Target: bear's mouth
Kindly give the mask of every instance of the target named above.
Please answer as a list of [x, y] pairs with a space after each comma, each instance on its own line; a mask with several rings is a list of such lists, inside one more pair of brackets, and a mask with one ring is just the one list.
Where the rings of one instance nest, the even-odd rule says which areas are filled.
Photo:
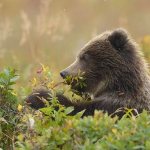
[[85, 91], [85, 87], [81, 87], [76, 85], [71, 85], [71, 89], [75, 94], [79, 95], [83, 95], [84, 94], [86, 90]]
[[64, 83], [70, 86], [71, 90], [75, 93], [79, 95], [81, 95], [86, 91], [85, 88], [86, 90], [86, 85], [85, 80], [86, 82], [85, 78], [80, 76], [81, 77], [77, 76], [68, 76], [64, 79]]

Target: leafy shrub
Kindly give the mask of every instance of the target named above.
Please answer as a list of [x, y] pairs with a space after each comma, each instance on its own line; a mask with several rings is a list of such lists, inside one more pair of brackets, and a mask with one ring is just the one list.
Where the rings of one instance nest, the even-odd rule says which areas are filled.
[[12, 87], [15, 83], [19, 76], [16, 74], [16, 70], [8, 68], [9, 69], [3, 69], [5, 70], [0, 73], [0, 142], [0, 146], [6, 149], [8, 149], [13, 145], [14, 139], [14, 133], [16, 128], [18, 117], [16, 116], [17, 112], [16, 110], [17, 102], [17, 97], [14, 90], [13, 91]]
[[[56, 85], [52, 79], [48, 68], [43, 66], [42, 66], [41, 70], [36, 73], [38, 73], [38, 77], [33, 78], [32, 83], [33, 88], [42, 85], [52, 89], [52, 105], [47, 104], [47, 107], [36, 111], [30, 108], [24, 104], [24, 106], [19, 104], [17, 95], [12, 87], [15, 83], [18, 78], [15, 70], [11, 69], [6, 69], [0, 73], [0, 124], [0, 145], [1, 149], [32, 150], [55, 150], [53, 149], [76, 150], [80, 149], [87, 150], [103, 149], [106, 150], [115, 150], [138, 149], [136, 150], [146, 149], [148, 150], [150, 146], [150, 115], [145, 111], [137, 117], [131, 115], [130, 117], [126, 117], [126, 115], [120, 120], [117, 119], [117, 117], [112, 118], [105, 113], [99, 111], [95, 111], [95, 114], [92, 118], [91, 116], [81, 119], [82, 112], [81, 112], [74, 116], [70, 116], [66, 115], [73, 109], [71, 107], [66, 109], [58, 103], [57, 99], [55, 96], [55, 92], [60, 89], [56, 88], [55, 90]], [[57, 112], [55, 109], [56, 107], [59, 108]], [[132, 111], [128, 110], [127, 115]]]

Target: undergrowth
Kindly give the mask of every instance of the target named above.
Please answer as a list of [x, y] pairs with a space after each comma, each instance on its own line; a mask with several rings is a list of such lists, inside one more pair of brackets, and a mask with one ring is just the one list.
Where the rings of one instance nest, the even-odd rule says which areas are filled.
[[[53, 83], [51, 71], [50, 73], [49, 68], [42, 65], [41, 69], [37, 71], [37, 77], [33, 78], [30, 83], [32, 89], [43, 86], [52, 90], [52, 101], [51, 105], [47, 104], [47, 107], [36, 111], [30, 108], [24, 103], [19, 99], [18, 94], [15, 90], [15, 86], [16, 82], [19, 77], [16, 70], [8, 68], [0, 72], [0, 149], [7, 150], [15, 149], [16, 150], [55, 150], [59, 149], [70, 150], [80, 150], [78, 149], [87, 150], [129, 150], [134, 149], [139, 150], [146, 149], [150, 149], [150, 115], [145, 111], [137, 116], [136, 117], [131, 114], [130, 117], [126, 117], [126, 115], [120, 120], [116, 117], [112, 118], [106, 114], [100, 111], [95, 111], [95, 115], [91, 117], [92, 116], [81, 118], [83, 111], [74, 116], [68, 116], [67, 114], [72, 111], [73, 108], [65, 108], [59, 104], [55, 95], [58, 90], [64, 92], [69, 89], [62, 90], [59, 86], [62, 83]], [[59, 108], [57, 112], [55, 107]], [[132, 111], [128, 110], [127, 114]], [[84, 78], [80, 78], [81, 80]], [[69, 96], [69, 92], [67, 91]]]

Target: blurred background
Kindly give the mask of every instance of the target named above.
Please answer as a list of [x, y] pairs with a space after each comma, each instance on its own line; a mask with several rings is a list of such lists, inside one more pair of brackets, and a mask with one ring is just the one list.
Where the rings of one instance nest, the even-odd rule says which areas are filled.
[[70, 0], [0, 0], [0, 69], [10, 66], [16, 68], [19, 72], [23, 81], [27, 81], [35, 70], [39, 67], [41, 63], [49, 66], [51, 70], [59, 76], [59, 72], [73, 61], [80, 48], [93, 37], [107, 30], [110, 30], [119, 27], [124, 27], [130, 32], [132, 36], [140, 45], [148, 61], [150, 62], [150, 0], [74, 0], [76, 1]]

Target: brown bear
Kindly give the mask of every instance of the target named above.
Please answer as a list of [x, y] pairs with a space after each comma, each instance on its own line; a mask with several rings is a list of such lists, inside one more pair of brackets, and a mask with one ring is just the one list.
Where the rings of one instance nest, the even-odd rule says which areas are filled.
[[[69, 101], [66, 97], [60, 96], [58, 98], [59, 102], [67, 107], [73, 105], [75, 109], [72, 114], [75, 114], [80, 111], [85, 109], [83, 116], [93, 115], [95, 110], [102, 110], [109, 114], [113, 114], [117, 109], [122, 108], [131, 108], [135, 109], [140, 113], [143, 109], [150, 110], [150, 79], [148, 73], [148, 68], [146, 63], [136, 43], [132, 40], [127, 32], [123, 29], [120, 28], [113, 31], [104, 32], [104, 33], [96, 37], [87, 43], [81, 50], [76, 59], [74, 63], [61, 72], [60, 74], [64, 79], [68, 76], [77, 76], [79, 71], [84, 72], [83, 77], [85, 78], [85, 82], [86, 86], [82, 87], [74, 86], [77, 85], [73, 82], [70, 87], [82, 93], [88, 93], [91, 97], [92, 100], [88, 103], [75, 104]], [[31, 94], [28, 98], [28, 102], [32, 103]], [[123, 115], [122, 113], [117, 113], [119, 117]], [[63, 100], [66, 102], [63, 104]]]

